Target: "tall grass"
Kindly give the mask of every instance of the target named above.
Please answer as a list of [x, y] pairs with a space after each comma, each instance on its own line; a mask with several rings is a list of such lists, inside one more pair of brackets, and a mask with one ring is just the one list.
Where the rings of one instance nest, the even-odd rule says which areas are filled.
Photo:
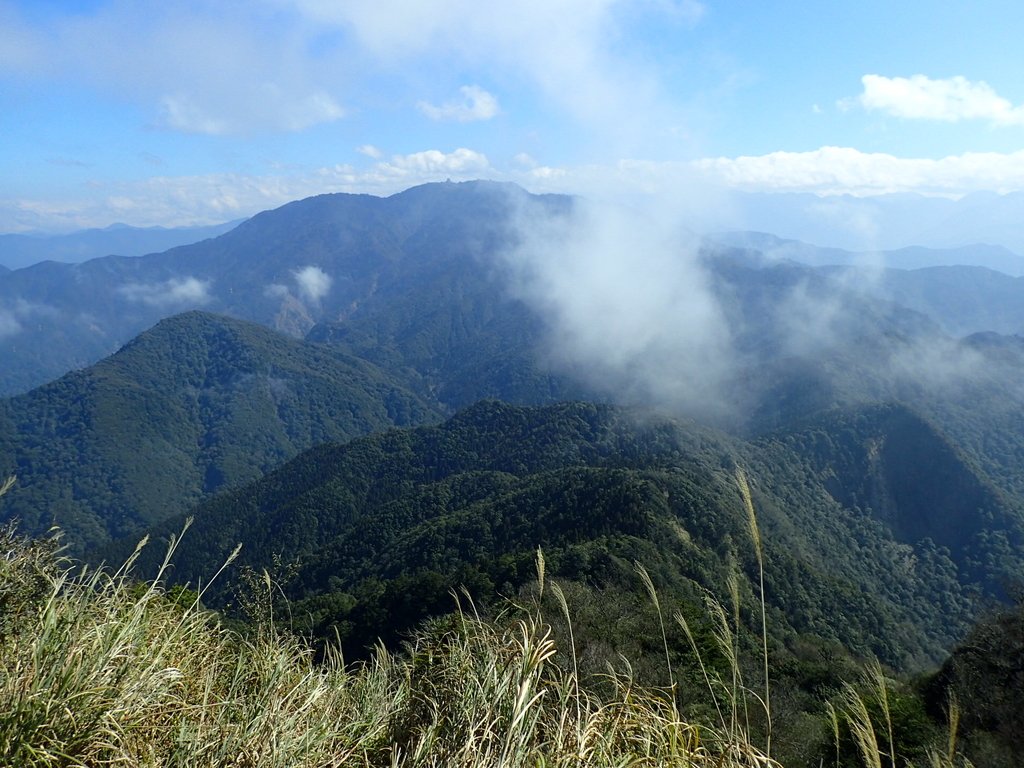
[[337, 653], [317, 662], [307, 644], [277, 628], [238, 636], [216, 622], [195, 597], [176, 597], [158, 581], [141, 586], [130, 578], [131, 561], [116, 571], [73, 569], [52, 548], [42, 549], [6, 530], [1, 537], [0, 583], [6, 584], [0, 611], [9, 621], [0, 642], [0, 764], [15, 766], [235, 766], [239, 767], [370, 766], [755, 766], [769, 763], [755, 748], [681, 719], [670, 695], [637, 685], [628, 669], [608, 672], [613, 694], [600, 699], [580, 685], [576, 670], [551, 663], [559, 650], [538, 611], [511, 612], [497, 621], [485, 621], [461, 606], [455, 617], [425, 625], [401, 653], [378, 648], [366, 663], [346, 665]]
[[[915, 768], [915, 763], [900, 754], [900, 746], [895, 734], [894, 716], [890, 703], [890, 685], [880, 664], [874, 660], [866, 666], [860, 687], [845, 683], [836, 700], [826, 705], [833, 730], [836, 750], [836, 766], [841, 765], [841, 742], [845, 732], [853, 743], [859, 762], [867, 768]], [[959, 752], [957, 741], [960, 712], [955, 700], [949, 703], [946, 743], [925, 749], [921, 758], [926, 762], [916, 764], [932, 768], [974, 768], [972, 762]]]

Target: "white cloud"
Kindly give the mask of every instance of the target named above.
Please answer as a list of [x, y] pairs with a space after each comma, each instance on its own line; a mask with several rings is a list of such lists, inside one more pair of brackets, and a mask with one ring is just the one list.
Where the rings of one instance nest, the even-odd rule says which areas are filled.
[[495, 168], [483, 153], [464, 147], [448, 152], [432, 149], [398, 156], [360, 168], [350, 165], [336, 165], [278, 175], [211, 174], [202, 176], [154, 177], [138, 182], [98, 185], [76, 197], [48, 200], [0, 200], [0, 232], [57, 231], [106, 226], [116, 221], [138, 226], [174, 226], [217, 223], [246, 216], [305, 197], [330, 192], [389, 195], [422, 183], [450, 179], [458, 181], [480, 178], [517, 182], [530, 191], [581, 194], [592, 198], [670, 194], [683, 207], [699, 212], [698, 219], [714, 215], [727, 190], [866, 195], [905, 192], [956, 197], [983, 189], [1003, 193], [1024, 190], [1024, 150], [1011, 153], [968, 153], [938, 159], [902, 158], [882, 153], [865, 153], [850, 147], [824, 147], [808, 152], [777, 152], [759, 156], [715, 157], [692, 161], [621, 161], [607, 165], [561, 166], [536, 165], [527, 154], [511, 158], [508, 169]]
[[523, 169], [532, 170], [537, 168], [539, 164], [532, 156], [525, 152], [520, 152], [514, 156], [513, 163]]
[[709, 285], [694, 244], [679, 223], [674, 201], [660, 200], [642, 209], [580, 201], [569, 215], [543, 214], [524, 206], [519, 243], [506, 255], [516, 275], [517, 294], [547, 320], [551, 358], [597, 387], [629, 397], [687, 408], [703, 408], [705, 413], [720, 405], [719, 394], [731, 371], [730, 339], [725, 319]]
[[[382, 3], [377, 0], [266, 0], [297, 11], [312, 25], [349, 34], [372, 65], [394, 70], [446, 65], [471, 73], [484, 66], [490, 79], [530, 83], [547, 102], [546, 107], [568, 115], [586, 126], [588, 139], [605, 147], [626, 147], [624, 155], [652, 145], [652, 138], [665, 136], [663, 127], [687, 122], [665, 92], [660, 74], [636, 32], [657, 23], [666, 28], [694, 26], [704, 13], [703, 4], [689, 0], [645, 0], [639, 3], [622, 0], [524, 0], [514, 3], [481, 3], [474, 0], [435, 0], [429, 3], [406, 0]], [[423, 106], [449, 119], [476, 114], [464, 105]], [[485, 101], [476, 106], [484, 114], [490, 109]]]
[[[20, 14], [0, 3], [0, 73], [68, 81], [144, 107], [152, 124], [174, 130], [213, 134], [247, 134], [268, 131], [292, 131], [339, 119], [346, 114], [346, 103], [366, 76], [405, 79], [400, 73], [450, 66], [464, 72], [487, 71], [490, 76], [531, 82], [554, 108], [568, 112], [599, 133], [650, 138], [650, 127], [676, 123], [666, 117], [668, 100], [660, 94], [659, 75], [633, 33], [651, 24], [694, 26], [704, 13], [704, 5], [693, 0], [523, 0], [517, 3], [482, 4], [471, 0], [393, 0], [384, 4], [374, 0], [259, 0], [246, 4], [194, 0], [188, 3], [138, 3], [110, 0], [73, 13]], [[498, 100], [478, 86], [466, 85], [459, 101], [421, 107], [437, 119], [478, 120], [495, 116]]]
[[331, 277], [319, 267], [310, 265], [297, 270], [293, 274], [300, 294], [311, 303], [317, 303], [328, 293], [333, 282]]
[[23, 330], [23, 321], [30, 321], [34, 318], [45, 318], [51, 321], [60, 318], [60, 312], [54, 306], [18, 299], [6, 307], [0, 308], [0, 339], [16, 335]]
[[459, 101], [449, 101], [439, 107], [423, 101], [418, 103], [418, 107], [422, 113], [431, 119], [441, 121], [452, 120], [460, 122], [468, 122], [489, 120], [499, 114], [499, 107], [497, 99], [487, 91], [475, 85], [461, 87], [460, 92], [463, 98]]
[[448, 174], [462, 178], [473, 177], [488, 174], [491, 170], [488, 159], [484, 154], [465, 148], [459, 148], [450, 153], [444, 153], [438, 150], [432, 150], [392, 157], [390, 161], [376, 165], [376, 171], [381, 174], [403, 177], [433, 178]]
[[267, 286], [264, 290], [264, 295], [269, 298], [283, 299], [291, 294], [289, 290], [286, 286], [275, 283]]
[[211, 298], [209, 294], [210, 282], [200, 280], [192, 276], [182, 278], [173, 278], [160, 283], [129, 283], [119, 287], [116, 291], [130, 301], [156, 307], [196, 306], [208, 303]]
[[[278, 88], [260, 88], [266, 96], [252, 99], [259, 107], [241, 103], [227, 110], [223, 109], [223, 103], [215, 105], [209, 100], [182, 93], [161, 97], [158, 125], [182, 132], [212, 135], [228, 135], [245, 132], [254, 127], [293, 131], [299, 131], [317, 124], [334, 121], [344, 116], [344, 111], [336, 101], [324, 92], [311, 93], [304, 97], [292, 98], [285, 97]], [[250, 100], [243, 95], [239, 102]]]
[[[900, 77], [891, 78], [875, 74], [862, 76], [863, 92], [856, 100], [864, 109], [881, 111], [900, 118], [954, 122], [965, 120], [983, 120], [999, 126], [1024, 125], [1024, 106], [1015, 106], [1008, 100], [1000, 96], [984, 81], [973, 82], [961, 76], [944, 79], [932, 79], [919, 73], [908, 78]], [[840, 106], [848, 107], [851, 103], [845, 99]]]
[[919, 158], [902, 158], [883, 153], [865, 153], [849, 147], [824, 147], [810, 152], [775, 152], [760, 156], [720, 157], [696, 161], [693, 165], [711, 180], [730, 188], [751, 191], [798, 191], [829, 195], [838, 194], [868, 195], [901, 192], [957, 196], [980, 190], [992, 190], [1004, 193], [1024, 189], [1024, 151], [1009, 153], [969, 153], [937, 159]]
[[369, 144], [360, 145], [356, 150], [357, 152], [373, 159], [380, 159], [383, 155], [380, 149], [373, 145]]
[[235, 5], [200, 0], [186, 4], [111, 2], [72, 14], [39, 14], [30, 21], [0, 7], [0, 25], [14, 32], [0, 31], [0, 68], [0, 73], [22, 77], [61, 80], [108, 93], [120, 101], [130, 100], [144, 107], [151, 125], [178, 131], [222, 135], [274, 131], [295, 131], [340, 118], [345, 114], [336, 94], [341, 82], [337, 61], [311, 51], [316, 33], [284, 15], [271, 19], [258, 3], [239, 13]]
[[0, 232], [61, 231], [106, 226], [115, 221], [137, 226], [180, 226], [218, 223], [247, 216], [305, 197], [330, 192], [366, 193], [388, 195], [418, 184], [446, 179], [465, 180], [498, 176], [485, 155], [467, 148], [459, 148], [449, 153], [431, 150], [396, 156], [363, 169], [348, 165], [335, 165], [278, 175], [253, 175], [222, 173], [193, 176], [158, 176], [138, 181], [96, 184], [76, 196], [46, 199], [0, 199]]

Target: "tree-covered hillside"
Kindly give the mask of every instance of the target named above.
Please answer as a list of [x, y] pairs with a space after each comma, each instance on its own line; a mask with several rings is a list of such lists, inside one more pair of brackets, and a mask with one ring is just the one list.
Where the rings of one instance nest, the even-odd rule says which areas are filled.
[[183, 511], [207, 494], [254, 479], [303, 450], [329, 440], [343, 440], [394, 425], [414, 424], [435, 418], [436, 411], [393, 376], [368, 363], [331, 348], [293, 340], [259, 326], [195, 311], [164, 321], [103, 362], [0, 404], [0, 476], [18, 475], [18, 486], [3, 508], [4, 519], [19, 518], [26, 531], [39, 534], [54, 524], [62, 527], [73, 550], [81, 551]]
[[[0, 340], [5, 365], [0, 374], [0, 393], [22, 392], [106, 356], [160, 319], [194, 308], [249, 320], [300, 338], [319, 322], [338, 322], [405, 301], [407, 294], [415, 293], [418, 314], [459, 296], [459, 289], [446, 287], [451, 278], [460, 275], [470, 288], [469, 302], [479, 303], [483, 284], [490, 313], [502, 313], [510, 302], [500, 275], [499, 251], [509, 242], [512, 212], [522, 205], [541, 211], [566, 209], [570, 198], [531, 196], [518, 187], [487, 182], [469, 182], [462, 184], [429, 184], [387, 198], [343, 194], [321, 195], [261, 213], [219, 237], [138, 258], [106, 257], [79, 264], [44, 263], [0, 275], [0, 302], [13, 309], [12, 325]], [[435, 332], [456, 334], [462, 321], [454, 314], [454, 327], [418, 328], [421, 317], [406, 315], [413, 325], [399, 329], [399, 333], [433, 336]], [[437, 347], [437, 338], [428, 338], [421, 346]]]
[[[744, 596], [753, 596], [757, 564], [747, 514], [736, 488], [735, 467], [748, 468], [764, 548], [766, 594], [778, 643], [792, 643], [800, 636], [826, 638], [900, 666], [921, 666], [940, 658], [988, 596], [996, 594], [1004, 568], [1019, 571], [1024, 552], [1016, 518], [933, 429], [902, 408], [841, 415], [794, 436], [747, 443], [701, 427], [590, 404], [526, 408], [485, 401], [439, 426], [389, 431], [345, 444], [315, 448], [246, 488], [223, 495], [197, 508], [191, 545], [176, 564], [175, 578], [194, 582], [214, 569], [241, 542], [240, 565], [286, 571], [295, 620], [318, 633], [339, 632], [352, 652], [382, 636], [393, 638], [422, 618], [451, 608], [450, 591], [464, 585], [482, 600], [513, 593], [533, 576], [536, 549], [542, 546], [552, 573], [599, 589], [634, 584], [633, 560], [644, 562], [659, 583], [695, 602], [704, 588], [726, 599], [734, 562]], [[919, 502], [931, 491], [947, 498], [944, 513], [977, 518], [963, 548], [951, 549], [946, 514], [919, 519]], [[898, 455], [901, 440], [945, 461], [936, 477], [915, 472]], [[876, 464], [875, 477], [883, 486], [875, 506], [854, 466], [867, 453]], [[1006, 529], [1013, 531], [1009, 553], [991, 538]], [[181, 522], [172, 520], [157, 530], [168, 536]], [[895, 450], [872, 454], [878, 444]]]

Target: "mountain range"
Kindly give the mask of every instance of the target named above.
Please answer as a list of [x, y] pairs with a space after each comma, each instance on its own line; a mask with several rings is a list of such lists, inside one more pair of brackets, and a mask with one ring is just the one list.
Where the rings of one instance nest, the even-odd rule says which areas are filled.
[[[522, 290], [514, 253], [524, 233], [570, 213], [579, 202], [563, 196], [533, 196], [512, 185], [474, 182], [425, 185], [384, 199], [363, 195], [323, 195], [260, 214], [217, 237], [141, 257], [108, 256], [76, 264], [43, 263], [0, 273], [0, 351], [6, 364], [0, 372], [0, 394], [17, 394], [102, 359], [163, 318], [188, 309], [199, 309], [259, 323], [301, 339], [312, 331], [319, 339], [347, 337], [355, 349], [381, 356], [379, 333], [398, 335], [408, 354], [416, 339], [439, 334], [457, 346], [460, 317], [445, 314], [454, 301], [476, 301], [477, 321], [490, 312], [491, 339], [508, 339], [520, 325], [523, 348], [536, 358], [536, 337], [546, 317]], [[838, 269], [828, 265], [858, 263], [856, 254], [836, 258], [837, 251], [747, 234], [731, 241], [744, 247], [709, 241], [704, 250], [721, 256], [748, 254], [763, 259], [764, 274], [797, 274], [797, 283], [817, 281], [820, 273], [836, 282], [831, 294], [847, 296], [855, 291], [923, 313], [953, 337], [978, 332], [1021, 333], [1022, 282], [985, 268], [927, 269]], [[490, 390], [447, 395], [463, 405], [486, 394], [506, 396], [494, 387], [508, 386], [510, 376], [494, 375]], [[929, 253], [940, 264], [967, 250]], [[496, 361], [493, 355], [475, 365], [485, 376]], [[519, 358], [504, 365], [505, 373], [518, 368]], [[718, 296], [724, 305], [733, 306], [732, 296]], [[997, 251], [977, 245], [970, 253]], [[392, 308], [407, 314], [400, 320], [392, 316]], [[421, 361], [437, 350], [421, 349]], [[461, 358], [479, 354], [467, 348]], [[806, 268], [785, 273], [785, 266]], [[488, 349], [475, 340], [468, 346]]]
[[10, 269], [22, 268], [44, 261], [77, 263], [109, 255], [136, 256], [160, 252], [176, 246], [197, 242], [223, 234], [238, 225], [240, 220], [217, 225], [167, 228], [163, 227], [139, 228], [118, 223], [102, 229], [87, 229], [64, 234], [0, 234], [0, 266]]
[[[392, 637], [450, 604], [449, 591], [462, 583], [478, 594], [515, 594], [532, 578], [537, 546], [545, 549], [552, 573], [598, 590], [627, 589], [637, 559], [668, 589], [694, 603], [707, 588], [724, 598], [735, 561], [744, 595], [753, 595], [756, 559], [734, 471], [741, 467], [749, 476], [765, 546], [766, 593], [781, 645], [814, 635], [906, 668], [937, 661], [989, 601], [1003, 599], [1024, 573], [1024, 343], [1017, 335], [1015, 279], [977, 267], [903, 271], [810, 266], [747, 245], [677, 245], [690, 266], [676, 287], [671, 262], [631, 304], [600, 302], [585, 291], [594, 274], [538, 272], [561, 283], [534, 279], [515, 258], [532, 235], [551, 232], [555, 245], [582, 202], [559, 196], [531, 196], [515, 186], [480, 182], [421, 186], [394, 196], [324, 195], [258, 215], [217, 238], [138, 258], [107, 257], [73, 265], [47, 263], [0, 274], [0, 325], [8, 393], [53, 380], [0, 401], [0, 472], [20, 477], [2, 512], [36, 535], [58, 522], [76, 555], [113, 559], [148, 529], [164, 538], [196, 516], [174, 574], [196, 584], [242, 541], [241, 564], [257, 571], [284, 562], [291, 575], [287, 595], [307, 632], [339, 635], [356, 651], [380, 634]], [[714, 306], [714, 330], [675, 313], [678, 304]], [[586, 357], [572, 347], [584, 330], [573, 317], [602, 328]], [[629, 323], [647, 304], [671, 311], [652, 327]], [[674, 354], [675, 345], [704, 354], [707, 371]], [[530, 268], [547, 269], [564, 253], [555, 246]], [[229, 584], [210, 598], [232, 601]], [[627, 294], [629, 270], [617, 275]]]
[[894, 251], [906, 248], [954, 249], [979, 243], [1002, 247], [1016, 254], [1024, 254], [1024, 240], [1016, 223], [1024, 213], [1024, 194], [1017, 192], [1002, 194], [987, 191], [967, 194], [959, 198], [909, 193], [898, 193], [875, 195], [740, 192], [730, 196], [730, 204], [719, 211], [702, 210], [702, 216], [715, 218], [716, 229], [770, 232], [779, 237], [854, 251]]
[[[537, 545], [543, 546], [550, 576], [601, 587], [632, 583], [632, 562], [642, 561], [660, 583], [698, 601], [701, 588], [711, 588], [726, 603], [732, 558], [741, 570], [745, 594], [754, 595], [757, 567], [748, 519], [735, 483], [734, 467], [748, 467], [765, 553], [767, 595], [779, 644], [804, 634], [831, 639], [861, 654], [873, 654], [898, 667], [919, 667], [937, 661], [970, 620], [1024, 564], [1024, 526], [1018, 512], [933, 426], [903, 406], [876, 406], [832, 411], [792, 431], [746, 442], [696, 424], [586, 403], [525, 407], [484, 400], [438, 426], [389, 431], [350, 442], [316, 447], [245, 488], [217, 497], [196, 509], [188, 544], [176, 560], [175, 578], [193, 584], [215, 571], [236, 542], [243, 544], [238, 564], [258, 571], [274, 561], [295, 568], [288, 583], [293, 620], [322, 636], [338, 630], [352, 653], [373, 642], [379, 633], [390, 638], [451, 605], [450, 592], [466, 585], [483, 604], [497, 591], [513, 594], [533, 578]], [[184, 525], [182, 516], [154, 529], [159, 538], [168, 537]], [[1008, 552], [992, 548], [992, 537], [1007, 536]], [[149, 555], [150, 567], [160, 560], [158, 548]]]

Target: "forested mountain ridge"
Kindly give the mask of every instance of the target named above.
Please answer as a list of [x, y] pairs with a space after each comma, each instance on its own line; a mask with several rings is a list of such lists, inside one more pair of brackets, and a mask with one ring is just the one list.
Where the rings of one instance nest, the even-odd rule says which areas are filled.
[[1024, 519], [1019, 501], [1000, 489], [954, 442], [926, 417], [906, 405], [886, 404], [828, 411], [800, 425], [757, 440], [767, 453], [781, 445], [820, 482], [826, 491], [844, 507], [881, 523], [896, 542], [940, 550], [956, 564], [959, 579], [994, 596], [1004, 597], [1016, 588], [1024, 572]]
[[[816, 270], [741, 250], [704, 250], [696, 255], [724, 325], [723, 375], [709, 391], [717, 407], [691, 400], [688, 410], [645, 396], [628, 365], [611, 372], [575, 359], [542, 303], [518, 293], [506, 254], [531, 214], [560, 221], [578, 204], [570, 198], [533, 196], [509, 184], [429, 184], [385, 199], [362, 195], [324, 195], [260, 214], [220, 238], [135, 260], [109, 259], [76, 266], [42, 265], [7, 275], [0, 286], [31, 287], [38, 302], [95, 294], [104, 314], [79, 324], [31, 306], [36, 327], [61, 329], [72, 347], [82, 330], [107, 341], [111, 316], [134, 324], [189, 303], [249, 317], [308, 341], [201, 312], [163, 321], [109, 360], [3, 403], [2, 471], [19, 473], [22, 482], [4, 510], [35, 532], [58, 520], [81, 551], [183, 512], [206, 494], [256, 478], [307, 447], [395, 426], [435, 421], [485, 397], [538, 405], [571, 399], [652, 405], [731, 432], [704, 431], [719, 454], [685, 453], [689, 473], [694, 455], [715, 472], [688, 476], [686, 494], [706, 484], [712, 496], [733, 493], [721, 460], [751, 468], [773, 524], [791, 536], [777, 561], [791, 563], [784, 591], [794, 631], [828, 632], [835, 599], [861, 606], [872, 578], [854, 553], [871, 541], [873, 569], [900, 573], [918, 562], [943, 589], [945, 624], [925, 617], [928, 589], [914, 575], [904, 595], [893, 582], [878, 590], [902, 617], [887, 634], [851, 625], [848, 643], [866, 648], [885, 634], [894, 645], [878, 651], [888, 658], [935, 658], [971, 613], [971, 589], [993, 594], [1015, 568], [1023, 483], [1021, 432], [1005, 428], [1021, 420], [1023, 356], [1008, 339], [951, 339], [933, 319]], [[571, 459], [594, 439], [555, 419], [576, 442], [551, 437], [564, 453], [546, 469], [452, 460], [459, 493], [410, 519], [429, 533], [451, 503], [452, 521], [556, 500], [563, 521], [585, 528], [586, 509], [558, 488], [579, 488], [582, 468], [602, 497], [589, 500], [610, 514], [616, 494], [638, 508], [658, 504], [657, 482], [634, 473], [659, 472], [668, 486], [683, 481], [629, 439], [612, 451], [618, 466]], [[198, 537], [213, 562], [233, 530], [295, 530], [292, 552], [307, 552], [320, 537], [360, 545], [359, 531], [336, 505], [304, 507], [295, 500], [334, 470], [329, 463], [287, 480], [277, 508], [296, 509], [296, 522], [245, 519], [257, 507], [224, 511], [225, 524]], [[387, 468], [402, 494], [438, 482], [382, 450], [380, 458], [350, 471], [352, 488]], [[691, 329], [666, 323], [647, 363], [672, 376], [672, 342]], [[478, 564], [476, 560], [420, 563], [431, 573], [483, 574], [484, 582], [517, 582]], [[509, 457], [537, 453], [527, 434], [512, 442], [488, 427], [489, 440]], [[525, 563], [545, 531], [526, 526], [510, 557]], [[831, 590], [792, 586], [829, 580], [838, 560], [855, 576]], [[386, 535], [363, 560], [405, 562]], [[800, 532], [822, 532], [845, 545], [826, 549]], [[273, 548], [253, 540], [248, 548], [255, 568]], [[387, 503], [422, 508], [425, 499], [393, 495]], [[963, 522], [963, 541], [941, 527], [943, 519]], [[721, 566], [706, 565], [705, 582], [722, 583]], [[359, 571], [342, 591], [382, 575]], [[4, 341], [19, 346], [34, 337], [14, 332]], [[929, 458], [920, 467], [905, 458], [908, 450]], [[726, 554], [710, 535], [702, 551]], [[325, 588], [311, 575], [305, 583], [314, 592]], [[955, 507], [962, 496], [974, 509]]]
[[438, 412], [392, 375], [337, 350], [290, 339], [257, 325], [194, 311], [165, 320], [104, 361], [23, 395], [0, 401], [0, 475], [18, 475], [18, 490], [5, 499], [4, 518], [19, 518], [25, 530], [39, 534], [54, 524], [61, 525], [74, 552], [105, 542], [110, 536], [123, 536], [184, 509], [206, 494], [256, 478], [304, 449], [328, 440], [342, 440], [397, 424], [413, 424], [436, 418]]
[[[517, 396], [543, 384], [556, 398], [590, 396], [566, 387], [564, 380], [532, 381], [546, 372], [528, 371], [520, 385], [511, 384], [524, 368], [537, 369], [535, 342], [546, 319], [521, 301], [510, 280], [508, 250], [537, 225], [573, 211], [579, 201], [560, 195], [531, 195], [515, 185], [484, 182], [426, 184], [386, 198], [328, 193], [261, 213], [219, 237], [136, 258], [110, 256], [78, 264], [43, 263], [12, 271], [0, 270], [0, 350], [7, 365], [0, 372], [0, 393], [19, 393], [104, 357], [161, 319], [188, 309], [200, 309], [256, 322], [292, 335], [344, 341], [358, 354], [376, 355], [374, 361], [413, 365], [453, 408], [464, 406], [481, 396]], [[765, 257], [758, 273], [746, 277], [771, 282], [788, 268], [804, 282], [832, 277], [832, 294], [860, 292], [868, 297], [902, 305], [928, 315], [936, 326], [953, 335], [982, 331], [1018, 332], [1024, 282], [980, 268], [946, 268], [884, 272], [819, 269]], [[709, 265], [743, 250], [705, 242]], [[437, 364], [450, 346], [454, 361], [449, 369]], [[488, 379], [487, 386], [465, 387], [476, 375]], [[470, 331], [485, 334], [477, 344], [469, 344]], [[730, 293], [718, 296], [731, 311]]]
[[[765, 549], [768, 602], [779, 643], [804, 635], [829, 638], [901, 666], [917, 667], [938, 659], [997, 588], [1002, 567], [1020, 569], [1024, 552], [1017, 527], [1009, 553], [987, 549], [985, 536], [1001, 525], [1017, 525], [1015, 516], [992, 495], [967, 554], [939, 543], [945, 531], [943, 519], [918, 521], [915, 528], [893, 522], [914, 517], [923, 485], [934, 485], [937, 494], [984, 482], [953, 455], [940, 477], [899, 476], [899, 490], [880, 511], [850, 503], [863, 489], [858, 476], [816, 468], [821, 447], [800, 437], [747, 443], [699, 426], [586, 403], [526, 408], [484, 401], [438, 426], [386, 432], [347, 443], [313, 448], [256, 483], [201, 505], [175, 568], [175, 578], [194, 583], [215, 569], [237, 543], [243, 544], [238, 564], [259, 569], [274, 561], [287, 565], [294, 620], [320, 634], [338, 630], [352, 653], [382, 634], [390, 639], [425, 616], [451, 609], [449, 592], [463, 584], [485, 603], [498, 592], [509, 594], [534, 577], [535, 548], [542, 547], [552, 575], [597, 586], [637, 588], [631, 562], [641, 560], [662, 584], [695, 600], [705, 588], [725, 597], [733, 557], [742, 570], [746, 594], [752, 595], [756, 568], [748, 521], [735, 487], [734, 466], [748, 466]], [[884, 435], [915, 431], [920, 447], [943, 454], [944, 439], [898, 408], [882, 414], [853, 412], [835, 417], [843, 426], [834, 436], [859, 449]], [[162, 538], [181, 528], [180, 518], [156, 529]]]
[[[419, 283], [434, 283], [438, 275], [462, 271], [484, 280], [494, 279], [495, 253], [508, 240], [511, 209], [519, 204], [547, 209], [570, 206], [570, 198], [531, 196], [516, 186], [486, 182], [431, 184], [385, 198], [366, 195], [328, 194], [295, 202], [257, 215], [219, 237], [138, 258], [106, 257], [78, 264], [44, 263], [2, 274], [0, 300], [9, 310], [10, 326], [0, 338], [0, 349], [8, 365], [0, 373], [0, 392], [24, 391], [74, 368], [95, 362], [162, 318], [189, 309], [201, 309], [253, 321], [300, 338], [318, 322], [339, 321], [359, 314], [365, 302], [394, 300]], [[491, 303], [507, 297], [502, 290], [495, 290]]]

